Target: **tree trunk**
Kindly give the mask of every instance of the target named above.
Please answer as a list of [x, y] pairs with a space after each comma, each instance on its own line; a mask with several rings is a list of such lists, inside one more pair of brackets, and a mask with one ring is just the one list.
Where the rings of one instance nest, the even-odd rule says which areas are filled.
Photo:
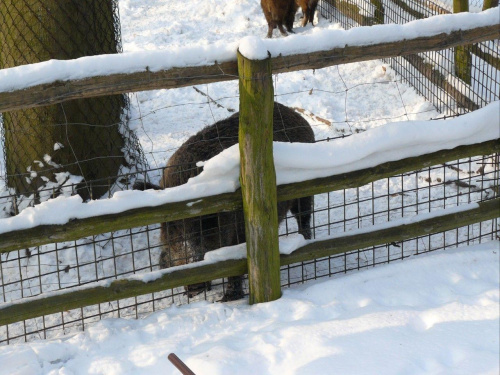
[[[41, 189], [48, 187], [56, 188], [71, 175], [82, 176], [84, 180], [77, 190], [84, 199], [97, 198], [108, 190], [109, 179], [117, 175], [120, 167], [125, 163], [123, 153], [124, 141], [119, 129], [126, 101], [123, 94], [89, 99], [75, 100], [56, 105], [4, 113], [3, 118], [5, 141], [7, 184], [19, 194], [38, 196]], [[119, 35], [116, 30], [115, 0], [1, 0], [0, 5], [0, 69], [55, 59], [73, 59], [85, 56], [118, 52]]]

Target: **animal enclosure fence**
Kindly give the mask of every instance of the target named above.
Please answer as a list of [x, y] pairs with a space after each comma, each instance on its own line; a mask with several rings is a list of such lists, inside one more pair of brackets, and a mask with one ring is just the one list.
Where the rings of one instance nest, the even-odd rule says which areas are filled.
[[[488, 103], [500, 99], [500, 43], [497, 35], [495, 39], [464, 46], [463, 55], [465, 59], [461, 73], [457, 72], [458, 66], [457, 48], [445, 49], [389, 58], [385, 59], [399, 75], [445, 115], [452, 116], [481, 108]], [[470, 5], [464, 9], [456, 5], [461, 3], [456, 0], [438, 1], [404, 0], [361, 1], [345, 0], [326, 0], [319, 3], [320, 14], [331, 21], [338, 22], [346, 29], [354, 27], [381, 24], [403, 24], [428, 17], [462, 11], [480, 11], [488, 6], [481, 0], [469, 1]]]
[[[438, 152], [418, 160], [407, 160], [323, 181], [313, 181], [314, 191], [307, 185], [297, 194], [297, 187], [285, 186], [278, 189], [280, 200], [315, 193], [316, 204], [313, 216], [314, 237], [320, 238], [327, 234], [357, 233], [356, 237], [341, 237], [322, 245], [318, 243], [282, 258], [281, 285], [289, 285], [324, 276], [329, 276], [392, 261], [423, 252], [493, 239], [498, 235], [498, 195], [499, 175], [498, 140], [449, 152]], [[13, 342], [48, 337], [82, 328], [92, 321], [111, 316], [137, 316], [173, 304], [193, 301], [180, 286], [192, 282], [193, 270], [176, 270], [169, 275], [148, 283], [132, 278], [115, 281], [118, 276], [125, 277], [157, 270], [161, 243], [158, 221], [186, 218], [190, 213], [179, 213], [180, 204], [147, 209], [149, 217], [146, 221], [143, 212], [127, 216], [128, 223], [117, 217], [98, 218], [93, 222], [77, 221], [64, 226], [62, 231], [49, 229], [52, 237], [48, 240], [43, 228], [32, 230], [29, 236], [20, 238], [19, 233], [10, 236], [13, 249], [25, 249], [2, 253], [0, 275], [4, 303], [0, 307], [0, 333], [2, 342]], [[356, 230], [365, 230], [379, 224], [427, 213], [438, 213], [442, 209], [483, 201], [480, 210], [473, 209], [473, 218], [463, 213], [427, 219], [426, 226], [432, 225], [433, 234], [425, 234], [414, 227], [406, 234], [401, 226], [391, 231], [381, 229], [366, 236]], [[246, 272], [246, 261], [227, 261], [214, 265], [202, 265], [195, 268], [199, 281], [209, 276], [216, 279], [212, 290], [195, 298], [218, 299], [227, 282], [225, 277]], [[237, 193], [209, 200], [220, 209], [233, 209], [241, 204], [241, 194]], [[288, 217], [280, 230], [281, 235], [295, 234], [297, 227]], [[0, 241], [3, 251], [8, 250], [9, 240], [5, 235]], [[51, 304], [58, 312], [36, 314]], [[380, 244], [367, 243], [367, 237], [377, 237]], [[107, 222], [102, 228], [95, 228], [102, 220]], [[123, 175], [123, 181], [130, 181], [131, 175]], [[70, 233], [72, 239], [65, 238], [63, 232]], [[81, 306], [68, 308], [67, 302]], [[116, 222], [115, 232], [107, 233]], [[40, 299], [24, 298], [38, 295]], [[41, 243], [36, 247], [30, 240]], [[81, 236], [75, 232], [80, 226]], [[311, 246], [320, 250], [312, 251]]]

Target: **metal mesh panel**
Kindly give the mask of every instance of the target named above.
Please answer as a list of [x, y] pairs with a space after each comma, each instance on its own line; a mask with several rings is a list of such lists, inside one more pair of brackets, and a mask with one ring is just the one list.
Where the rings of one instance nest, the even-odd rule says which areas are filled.
[[[353, 189], [347, 189], [316, 195], [312, 221], [313, 236], [321, 238], [326, 235], [337, 235], [383, 223], [396, 222], [401, 219], [473, 202], [477, 202], [498, 197], [500, 182], [500, 156], [496, 155], [468, 158], [381, 180]], [[161, 250], [176, 245], [186, 246], [185, 259], [178, 259], [182, 263], [194, 261], [185, 239], [190, 237], [191, 233], [185, 233], [180, 237], [162, 237], [160, 224], [89, 237], [76, 241], [46, 245], [1, 255], [0, 274], [0, 302], [8, 302], [53, 291], [160, 269]], [[412, 255], [467, 244], [479, 243], [497, 238], [500, 227], [497, 219], [445, 232], [372, 247], [303, 263], [282, 267], [282, 283], [284, 287], [322, 277], [335, 275], [402, 259]], [[87, 324], [106, 317], [136, 317], [175, 304], [183, 304], [201, 300], [218, 301], [223, 296], [228, 280], [212, 280], [211, 288], [193, 297], [187, 294], [184, 287], [63, 312], [0, 327], [0, 343], [9, 343], [42, 338], [48, 338], [82, 329]], [[280, 236], [298, 233], [297, 221], [290, 215], [280, 224]], [[235, 214], [233, 223], [219, 226], [215, 235], [223, 246], [227, 231], [233, 231], [241, 217]], [[193, 223], [201, 224], [207, 217], [190, 218], [184, 228], [194, 228]], [[133, 177], [139, 179], [158, 174], [162, 170], [149, 170]], [[244, 291], [248, 294], [248, 286], [244, 279]], [[130, 175], [122, 177], [127, 180], [132, 179]]]
[[[414, 87], [422, 95], [435, 105], [438, 110], [447, 115], [454, 115], [471, 111], [482, 107], [491, 102], [500, 99], [500, 43], [498, 39], [464, 47], [467, 58], [467, 64], [465, 68], [469, 73], [470, 82], [466, 82], [456, 74], [455, 54], [454, 49], [448, 49], [435, 52], [428, 52], [387, 59], [386, 60], [403, 79]], [[440, 2], [413, 0], [387, 0], [382, 2], [385, 23], [403, 24], [417, 19], [421, 19], [436, 15], [452, 13], [454, 4], [450, 1]], [[379, 23], [374, 17], [376, 9], [373, 2], [367, 1], [351, 1], [325, 0], [320, 3], [319, 10], [323, 16], [332, 21], [338, 22], [345, 28], [371, 25]], [[470, 4], [470, 11], [481, 11], [483, 2], [478, 1]]]

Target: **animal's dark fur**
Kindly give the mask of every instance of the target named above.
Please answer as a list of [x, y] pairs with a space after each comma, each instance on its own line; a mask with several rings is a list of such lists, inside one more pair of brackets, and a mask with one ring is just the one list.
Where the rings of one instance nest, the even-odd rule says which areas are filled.
[[296, 0], [297, 5], [300, 6], [303, 12], [303, 16], [301, 25], [305, 27], [309, 21], [314, 27], [313, 19], [314, 21], [314, 15], [318, 4], [318, 0]]
[[[160, 257], [160, 267], [165, 268], [202, 260], [206, 252], [226, 246], [235, 245], [246, 241], [243, 214], [240, 210], [236, 212], [227, 212], [179, 221], [168, 222], [161, 225], [161, 237], [164, 245]], [[173, 154], [164, 170], [163, 177], [160, 186], [139, 182], [135, 183], [134, 188], [142, 190], [150, 188], [166, 188], [178, 186], [187, 182], [189, 178], [194, 177], [200, 173], [203, 168], [195, 166], [197, 162], [208, 160], [238, 142], [239, 118], [239, 112], [229, 117], [203, 129], [191, 137]], [[275, 102], [273, 121], [274, 141], [311, 143], [315, 141], [313, 132], [307, 121], [291, 109]], [[300, 233], [307, 239], [311, 238], [310, 222], [313, 197], [307, 197], [299, 199], [278, 203], [278, 214], [280, 222], [284, 219], [289, 208], [297, 220]], [[241, 277], [231, 277], [225, 293], [225, 300], [241, 298], [243, 294], [241, 282]], [[188, 286], [188, 294], [194, 295], [204, 290], [210, 284], [202, 284]]]
[[267, 38], [272, 38], [273, 29], [278, 28], [282, 35], [284, 36], [288, 35], [284, 28], [285, 26], [288, 31], [289, 32], [293, 33], [293, 23], [296, 12], [298, 8], [294, 0], [261, 0], [261, 6], [268, 24], [268, 29]]

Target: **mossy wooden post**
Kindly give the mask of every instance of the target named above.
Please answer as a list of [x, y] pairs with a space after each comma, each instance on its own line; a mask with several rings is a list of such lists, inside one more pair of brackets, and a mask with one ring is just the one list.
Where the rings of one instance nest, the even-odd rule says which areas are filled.
[[[471, 83], [471, 74], [472, 58], [469, 45], [464, 45], [462, 46], [455, 47], [454, 51], [455, 69], [455, 75], [466, 83], [470, 85]], [[468, 0], [453, 0], [453, 13], [468, 12], [469, 10], [469, 5]]]
[[240, 94], [240, 112], [239, 143], [241, 158], [240, 178], [245, 219], [245, 228], [247, 247], [249, 284], [250, 293], [249, 302], [251, 304], [275, 300], [281, 297], [280, 280], [280, 262], [278, 238], [277, 193], [276, 179], [273, 156], [273, 106], [274, 108], [272, 77], [270, 58], [262, 60], [249, 60], [238, 51], [239, 88]]
[[385, 16], [385, 11], [382, 0], [370, 0], [370, 3], [375, 7], [374, 18], [374, 23], [377, 24], [384, 24]]
[[483, 11], [491, 8], [496, 7], [499, 5], [499, 0], [484, 0], [483, 5], [482, 11], [483, 9]]

